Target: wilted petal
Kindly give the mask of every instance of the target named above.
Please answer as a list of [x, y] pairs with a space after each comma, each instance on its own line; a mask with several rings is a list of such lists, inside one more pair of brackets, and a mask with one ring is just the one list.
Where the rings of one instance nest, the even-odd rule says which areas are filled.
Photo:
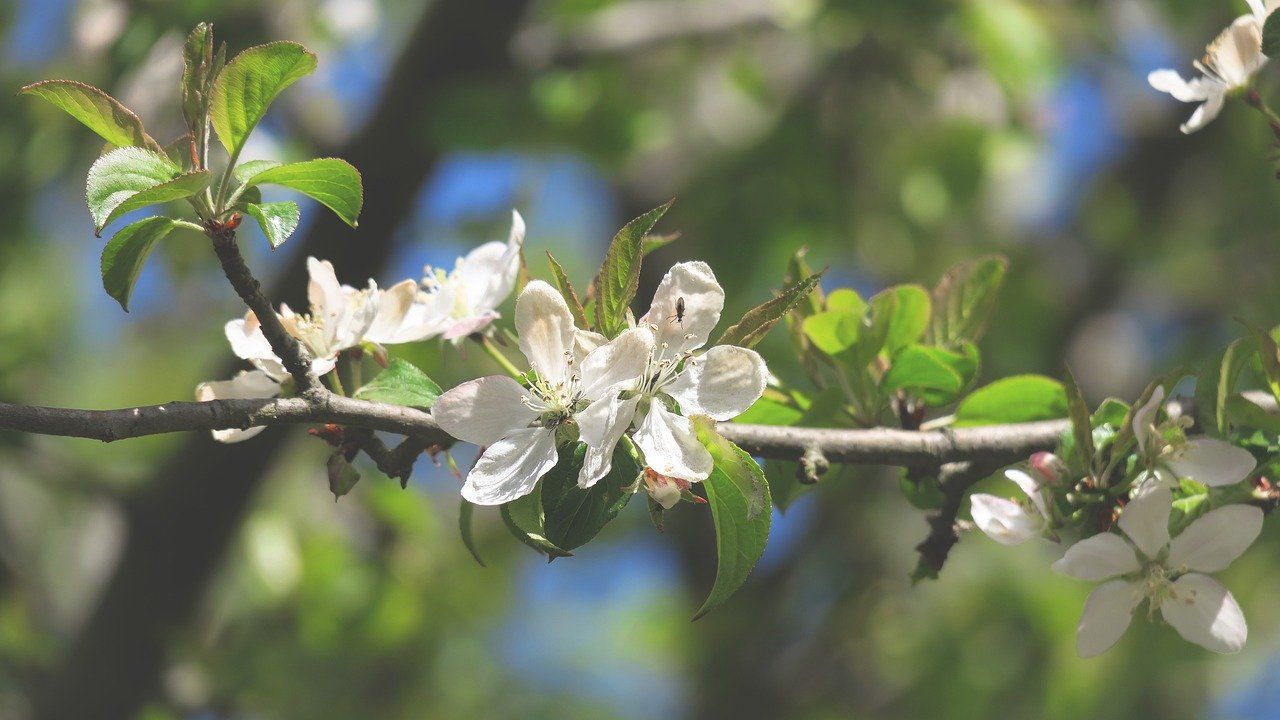
[[568, 377], [568, 361], [574, 345], [574, 325], [568, 306], [559, 292], [543, 281], [534, 280], [527, 285], [516, 302], [515, 315], [515, 324], [518, 334], [519, 347], [538, 374], [539, 378], [553, 383], [566, 381]]
[[1079, 656], [1087, 658], [1101, 654], [1112, 647], [1123, 635], [1131, 621], [1133, 611], [1142, 599], [1142, 592], [1138, 583], [1121, 580], [1113, 580], [1097, 587], [1087, 599], [1079, 622], [1077, 636], [1077, 649]]
[[707, 415], [718, 421], [728, 420], [742, 413], [761, 397], [766, 385], [768, 373], [764, 360], [753, 350], [736, 346], [721, 345], [713, 347], [701, 356], [687, 361], [685, 370], [665, 388], [679, 403], [683, 412], [689, 415]]
[[1173, 583], [1173, 596], [1165, 599], [1161, 606], [1162, 616], [1184, 639], [1219, 653], [1236, 653], [1244, 646], [1247, 636], [1247, 625], [1241, 609], [1227, 588], [1211, 577], [1197, 573], [1188, 573]]
[[1132, 429], [1140, 450], [1143, 451], [1148, 447], [1157, 414], [1163, 402], [1165, 395], [1164, 386], [1157, 386], [1146, 403], [1135, 411], [1132, 421]]
[[1170, 540], [1168, 525], [1172, 504], [1172, 494], [1169, 488], [1163, 485], [1152, 485], [1143, 488], [1125, 505], [1118, 522], [1120, 528], [1140, 551], [1149, 559], [1154, 559]]
[[592, 400], [601, 397], [604, 391], [626, 381], [637, 381], [644, 372], [654, 345], [654, 335], [648, 327], [641, 326], [627, 330], [614, 339], [587, 354], [577, 370], [581, 380], [580, 387], [583, 397]]
[[1181, 102], [1197, 102], [1205, 100], [1207, 96], [1202, 85], [1194, 81], [1190, 82], [1183, 79], [1178, 72], [1171, 69], [1158, 69], [1148, 74], [1148, 82], [1156, 90], [1169, 94]]
[[619, 399], [619, 394], [625, 388], [620, 383], [575, 416], [580, 432], [580, 439], [587, 447], [578, 481], [580, 487], [589, 488], [610, 472], [613, 454], [618, 443], [625, 431], [631, 426], [640, 397]]
[[1246, 479], [1256, 466], [1256, 461], [1250, 452], [1221, 440], [1203, 437], [1190, 440], [1163, 458], [1163, 463], [1179, 478], [1192, 480], [1211, 487], [1231, 485]]
[[712, 456], [699, 441], [688, 418], [672, 413], [665, 408], [660, 401], [654, 400], [646, 416], [634, 436], [634, 441], [644, 454], [647, 465], [660, 474], [690, 481], [701, 481], [709, 476], [713, 466]]
[[[232, 380], [204, 382], [196, 387], [195, 396], [198, 401], [205, 401], [231, 399], [255, 399], [276, 397], [281, 391], [281, 385], [265, 373], [258, 370], [239, 372]], [[215, 440], [224, 443], [233, 443], [243, 441], [255, 436], [263, 430], [263, 425], [244, 429], [237, 428], [213, 430], [212, 435]]]
[[[666, 274], [656, 290], [648, 313], [639, 322], [657, 327], [656, 343], [667, 343], [669, 349], [667, 357], [704, 346], [720, 318], [724, 303], [724, 292], [707, 263], [697, 261], [676, 264]], [[683, 298], [683, 319], [678, 319], [677, 306]]]
[[529, 494], [542, 476], [556, 465], [557, 458], [554, 429], [535, 427], [516, 431], [489, 446], [469, 473], [461, 494], [467, 501], [480, 505], [501, 505]]
[[1041, 516], [1028, 513], [1021, 505], [1008, 499], [980, 493], [971, 495], [971, 515], [975, 523], [983, 533], [1000, 544], [1010, 546], [1017, 545], [1040, 535], [1044, 527], [1044, 521]]
[[1122, 537], [1112, 533], [1101, 533], [1080, 541], [1071, 546], [1062, 557], [1051, 566], [1054, 571], [1082, 580], [1094, 581], [1103, 580], [1136, 571], [1140, 568], [1140, 563], [1132, 545]]
[[1258, 536], [1262, 527], [1264, 514], [1260, 508], [1251, 505], [1235, 504], [1212, 510], [1194, 521], [1177, 537], [1171, 541], [1167, 565], [1178, 570], [1183, 568], [1203, 572], [1216, 572], [1224, 569], [1250, 546]]
[[521, 402], [525, 392], [524, 388], [510, 377], [494, 375], [469, 381], [450, 389], [438, 398], [431, 411], [440, 427], [457, 439], [479, 445], [489, 445], [513, 431], [527, 428], [537, 417], [538, 413]]

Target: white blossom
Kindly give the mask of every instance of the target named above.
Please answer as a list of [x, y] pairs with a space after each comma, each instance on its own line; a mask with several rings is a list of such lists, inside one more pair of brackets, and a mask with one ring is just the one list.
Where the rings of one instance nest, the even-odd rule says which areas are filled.
[[1160, 482], [1171, 483], [1176, 480], [1187, 479], [1212, 487], [1231, 485], [1246, 479], [1256, 467], [1256, 460], [1248, 451], [1219, 439], [1205, 437], [1187, 438], [1182, 424], [1173, 419], [1157, 424], [1157, 416], [1165, 397], [1164, 387], [1157, 386], [1148, 402], [1135, 411], [1132, 426], [1139, 451], [1146, 461], [1150, 470], [1149, 476]]
[[[1048, 503], [1052, 500], [1046, 477], [1037, 477], [1022, 468], [1010, 468], [1005, 470], [1005, 476], [1019, 487], [1027, 498], [1023, 502], [983, 493], [976, 493], [970, 496], [972, 517], [974, 522], [983, 533], [1000, 544], [1012, 546], [1021, 544], [1032, 538], [1045, 535], [1051, 516]], [[1041, 474], [1033, 469], [1036, 475]]]
[[449, 272], [428, 266], [424, 269], [423, 292], [419, 292], [404, 324], [404, 334], [417, 340], [440, 336], [448, 340], [458, 341], [473, 333], [485, 331], [499, 315], [496, 309], [511, 293], [515, 287], [520, 267], [520, 254], [526, 231], [524, 219], [513, 209], [511, 229], [506, 243], [495, 241], [482, 244], [457, 261], [454, 269]]
[[[195, 396], [198, 401], [268, 398], [278, 396], [281, 390], [280, 382], [263, 371], [255, 369], [239, 372], [232, 380], [204, 382], [197, 386]], [[217, 441], [225, 443], [235, 443], [252, 438], [263, 430], [262, 425], [245, 429], [230, 429], [212, 430], [212, 437]]]
[[[712, 470], [712, 457], [696, 436], [689, 417], [701, 414], [723, 422], [747, 410], [763, 393], [769, 372], [763, 360], [755, 351], [735, 346], [715, 346], [700, 354], [694, 353], [705, 345], [718, 322], [724, 305], [724, 293], [709, 266], [702, 262], [687, 262], [674, 265], [659, 284], [648, 312], [639, 319], [639, 327], [651, 330], [655, 343], [641, 370], [588, 406], [578, 417], [582, 439], [588, 447], [578, 485], [588, 488], [609, 472], [614, 449], [623, 434], [634, 427], [634, 442], [644, 455], [647, 467], [659, 475], [694, 483], [706, 479]], [[660, 502], [670, 499], [668, 494], [656, 499]]]
[[[652, 330], [636, 327], [581, 356], [578, 351], [579, 334], [563, 296], [544, 281], [530, 281], [517, 300], [515, 316], [519, 347], [533, 370], [527, 387], [507, 376], [482, 377], [450, 389], [438, 399], [431, 412], [442, 428], [456, 438], [485, 448], [468, 475], [461, 493], [466, 500], [481, 505], [501, 505], [531, 493], [539, 479], [557, 463], [556, 429], [573, 419], [579, 408], [639, 373], [649, 357], [653, 342]], [[584, 436], [588, 425], [579, 420]]]
[[1267, 60], [1261, 49], [1263, 25], [1268, 14], [1277, 4], [1278, 0], [1247, 0], [1252, 13], [1239, 17], [1209, 44], [1202, 59], [1193, 63], [1202, 75], [1187, 81], [1176, 71], [1171, 69], [1156, 69], [1148, 75], [1149, 84], [1155, 89], [1169, 94], [1179, 101], [1200, 104], [1181, 128], [1183, 133], [1192, 133], [1204, 127], [1220, 113], [1227, 95], [1251, 84], [1254, 75], [1266, 64]]
[[1133, 612], [1145, 598], [1152, 618], [1157, 611], [1185, 639], [1221, 654], [1239, 651], [1246, 641], [1247, 627], [1242, 611], [1229, 591], [1206, 573], [1222, 571], [1252, 543], [1260, 532], [1264, 515], [1258, 507], [1239, 504], [1213, 509], [1191, 523], [1175, 538], [1170, 538], [1168, 529], [1172, 500], [1171, 490], [1163, 485], [1146, 485], [1124, 508], [1117, 524], [1124, 535], [1104, 532], [1075, 544], [1052, 566], [1056, 571], [1082, 580], [1105, 581], [1088, 597], [1078, 626], [1077, 649], [1082, 658], [1098, 655], [1113, 646], [1129, 626]]

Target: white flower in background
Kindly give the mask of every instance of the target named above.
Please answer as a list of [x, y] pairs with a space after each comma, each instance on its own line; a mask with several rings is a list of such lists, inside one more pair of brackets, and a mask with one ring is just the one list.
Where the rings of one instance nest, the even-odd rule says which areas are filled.
[[719, 322], [725, 295], [709, 266], [702, 262], [687, 262], [674, 265], [659, 284], [648, 312], [639, 321], [639, 327], [651, 330], [655, 344], [641, 371], [595, 401], [579, 414], [581, 437], [588, 447], [578, 485], [588, 488], [609, 472], [613, 450], [623, 434], [634, 425], [634, 440], [644, 455], [647, 466], [659, 475], [694, 483], [706, 479], [712, 470], [713, 460], [694, 432], [690, 417], [703, 414], [721, 422], [745, 412], [763, 393], [768, 375], [764, 360], [755, 351], [735, 346], [716, 346], [701, 354], [693, 354], [707, 343], [712, 330]]
[[426, 266], [422, 284], [426, 291], [419, 294], [406, 325], [414, 328], [415, 340], [440, 335], [445, 339], [458, 341], [473, 333], [484, 331], [499, 316], [496, 309], [514, 290], [520, 267], [520, 252], [525, 238], [526, 226], [520, 214], [513, 210], [511, 229], [506, 243], [495, 241], [480, 245], [458, 261], [451, 272]]
[[[489, 376], [466, 382], [442, 394], [431, 411], [442, 428], [457, 439], [486, 448], [468, 475], [461, 493], [466, 500], [479, 505], [501, 505], [531, 493], [539, 479], [557, 463], [556, 428], [573, 418], [577, 408], [638, 375], [651, 353], [653, 334], [648, 328], [634, 328], [579, 358], [576, 348], [578, 335], [568, 307], [561, 295], [544, 281], [531, 281], [516, 301], [515, 318], [519, 346], [535, 374], [528, 389], [508, 376]], [[584, 436], [592, 423], [579, 418]]]
[[1032, 538], [1044, 536], [1049, 528], [1050, 515], [1049, 504], [1052, 500], [1051, 486], [1061, 476], [1049, 468], [1061, 467], [1061, 461], [1050, 453], [1037, 453], [1030, 463], [1031, 473], [1021, 468], [1010, 468], [1005, 470], [1005, 476], [1020, 488], [1028, 499], [1019, 501], [983, 493], [971, 494], [971, 515], [975, 523], [982, 532], [998, 543], [1009, 546], [1019, 545]]
[[1247, 638], [1247, 626], [1240, 607], [1225, 586], [1204, 573], [1221, 571], [1245, 551], [1260, 532], [1264, 515], [1258, 507], [1239, 504], [1214, 509], [1194, 521], [1171, 541], [1168, 526], [1173, 495], [1167, 487], [1156, 485], [1141, 490], [1125, 507], [1117, 523], [1124, 534], [1102, 533], [1076, 543], [1052, 566], [1055, 571], [1083, 580], [1106, 581], [1089, 595], [1078, 626], [1077, 649], [1081, 657], [1096, 656], [1113, 646], [1129, 626], [1134, 609], [1146, 598], [1151, 616], [1157, 611], [1185, 639], [1219, 653], [1239, 652]]
[[[280, 382], [263, 371], [257, 369], [239, 372], [232, 380], [204, 382], [197, 386], [195, 393], [197, 401], [270, 398], [279, 395], [281, 388]], [[253, 438], [265, 428], [258, 426], [245, 429], [232, 428], [212, 431], [213, 438], [217, 441], [225, 443], [234, 443]]]
[[1262, 28], [1268, 14], [1277, 4], [1277, 0], [1248, 0], [1252, 13], [1238, 18], [1207, 46], [1205, 54], [1201, 60], [1194, 63], [1202, 75], [1189, 81], [1182, 78], [1177, 71], [1170, 69], [1159, 69], [1148, 74], [1149, 84], [1156, 90], [1170, 94], [1179, 101], [1190, 103], [1201, 103], [1181, 128], [1183, 133], [1192, 133], [1204, 127], [1220, 113], [1227, 95], [1250, 84], [1254, 75], [1266, 64], [1268, 58], [1261, 52]]
[[1146, 461], [1155, 479], [1163, 483], [1172, 483], [1182, 479], [1188, 479], [1212, 487], [1231, 485], [1246, 479], [1256, 467], [1256, 460], [1248, 451], [1216, 438], [1200, 437], [1188, 440], [1180, 423], [1173, 419], [1157, 425], [1156, 418], [1165, 397], [1164, 387], [1157, 386], [1147, 403], [1135, 411], [1132, 424], [1139, 451]]

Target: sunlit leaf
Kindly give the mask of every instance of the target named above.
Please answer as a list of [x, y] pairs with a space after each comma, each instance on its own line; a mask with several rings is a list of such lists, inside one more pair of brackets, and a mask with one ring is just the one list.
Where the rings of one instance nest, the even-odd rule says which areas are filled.
[[98, 88], [80, 82], [65, 80], [48, 80], [23, 87], [19, 93], [39, 97], [68, 113], [113, 146], [122, 147], [137, 146], [163, 155], [163, 147], [146, 132], [139, 117], [114, 98]]
[[255, 219], [266, 238], [273, 248], [279, 248], [297, 228], [300, 218], [300, 211], [298, 205], [291, 201], [265, 203], [245, 203], [244, 208], [246, 213]]
[[98, 159], [90, 169], [86, 186], [86, 199], [97, 232], [122, 214], [150, 205], [190, 197], [204, 190], [209, 184], [209, 171], [184, 173], [165, 156], [142, 148], [125, 147], [114, 150]]
[[1019, 375], [1000, 379], [975, 391], [964, 398], [956, 409], [954, 425], [958, 427], [1026, 422], [1067, 417], [1067, 398], [1062, 383], [1054, 379], [1038, 375]]
[[228, 153], [236, 157], [249, 135], [262, 118], [271, 103], [282, 90], [317, 69], [317, 57], [297, 42], [278, 41], [246, 49], [225, 65], [214, 81], [209, 107], [212, 124]]
[[606, 253], [605, 259], [595, 283], [595, 303], [596, 329], [608, 337], [615, 337], [625, 326], [626, 313], [638, 287], [644, 243], [644, 238], [668, 209], [674, 201], [669, 201], [626, 224], [614, 237]]
[[363, 202], [363, 191], [360, 173], [349, 163], [338, 158], [321, 158], [306, 161], [281, 165], [270, 161], [255, 161], [244, 164], [249, 167], [241, 172], [246, 187], [268, 184], [280, 185], [300, 192], [323, 204], [349, 225], [355, 228]]
[[442, 391], [440, 387], [418, 367], [401, 358], [391, 358], [387, 368], [353, 394], [354, 398], [398, 405], [429, 409], [439, 397]]

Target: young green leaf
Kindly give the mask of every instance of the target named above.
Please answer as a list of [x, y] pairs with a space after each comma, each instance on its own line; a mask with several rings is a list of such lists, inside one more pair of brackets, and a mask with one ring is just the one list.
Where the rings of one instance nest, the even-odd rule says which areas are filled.
[[1280, 12], [1272, 11], [1267, 17], [1263, 25], [1262, 34], [1261, 51], [1269, 58], [1274, 58], [1280, 55]]
[[486, 566], [474, 542], [472, 527], [475, 505], [462, 498], [460, 505], [459, 516], [459, 534], [464, 545], [478, 565], [482, 567]]
[[1243, 319], [1236, 319], [1250, 329], [1257, 343], [1258, 351], [1265, 379], [1270, 390], [1275, 398], [1280, 402], [1280, 348], [1270, 332]]
[[768, 485], [759, 466], [751, 456], [715, 432], [713, 423], [694, 419], [694, 426], [700, 440], [712, 455], [714, 465], [711, 475], [701, 483], [709, 504], [716, 533], [717, 569], [715, 581], [708, 596], [694, 616], [695, 621], [727, 600], [745, 581], [764, 551], [768, 538], [771, 519], [771, 502]]
[[1229, 420], [1227, 416], [1227, 401], [1232, 396], [1239, 377], [1245, 366], [1258, 350], [1257, 341], [1253, 338], [1239, 338], [1218, 353], [1206, 363], [1197, 379], [1194, 397], [1196, 420], [1200, 430], [1208, 435], [1223, 438], [1229, 433]]
[[847, 351], [857, 343], [862, 325], [861, 315], [841, 310], [827, 310], [806, 317], [801, 326], [806, 337], [817, 349], [830, 356], [836, 357]]
[[673, 242], [681, 237], [681, 232], [674, 232], [665, 234], [649, 234], [644, 237], [641, 253], [642, 257], [647, 256], [651, 253]]
[[576, 323], [582, 329], [591, 329], [580, 299], [562, 267], [548, 249], [547, 256], [557, 288], [568, 305]]
[[928, 327], [931, 313], [931, 301], [929, 293], [920, 285], [908, 284], [891, 287], [877, 296], [889, 294], [896, 298], [896, 305], [893, 310], [884, 344], [884, 350], [891, 356], [902, 348], [919, 341]]
[[934, 289], [932, 296], [932, 315], [929, 339], [936, 344], [952, 344], [962, 341], [976, 342], [980, 338], [993, 311], [1008, 267], [1008, 260], [1001, 255], [987, 255], [957, 264], [945, 274]]
[[207, 112], [208, 98], [206, 94], [214, 61], [214, 44], [211, 24], [202, 22], [197, 25], [188, 36], [183, 51], [184, 67], [181, 82], [181, 95], [183, 115], [192, 137], [199, 138], [203, 142]]
[[114, 150], [98, 159], [90, 169], [86, 186], [86, 200], [98, 233], [113, 220], [122, 214], [153, 204], [190, 197], [204, 190], [210, 180], [208, 170], [182, 174], [179, 168], [163, 155], [142, 148], [125, 147]]
[[1096, 451], [1093, 436], [1092, 420], [1085, 400], [1074, 375], [1068, 366], [1064, 371], [1064, 387], [1075, 448], [1080, 466], [1092, 473]]
[[65, 80], [47, 80], [23, 87], [19, 94], [32, 95], [45, 100], [66, 112], [112, 145], [119, 147], [138, 146], [163, 154], [163, 147], [146, 132], [139, 117], [114, 98], [97, 88], [80, 82]]
[[104, 247], [101, 257], [101, 272], [103, 285], [108, 295], [117, 301], [124, 311], [128, 312], [128, 306], [133, 288], [148, 256], [156, 243], [163, 239], [176, 228], [176, 221], [166, 217], [149, 217], [121, 228]]
[[214, 81], [209, 107], [212, 124], [228, 153], [233, 157], [237, 156], [245, 141], [277, 95], [291, 84], [314, 71], [317, 66], [316, 56], [297, 42], [278, 41], [246, 49], [225, 65]]
[[244, 204], [245, 212], [256, 220], [266, 238], [273, 248], [277, 248], [285, 242], [298, 226], [300, 218], [300, 211], [298, 205], [291, 201], [265, 203], [248, 203]]
[[1280, 416], [1270, 413], [1250, 400], [1239, 394], [1228, 397], [1225, 406], [1230, 422], [1242, 427], [1258, 429], [1270, 435], [1280, 435]]
[[577, 482], [586, 446], [577, 442], [574, 447], [561, 449], [560, 462], [542, 478], [539, 491], [544, 512], [544, 525], [546, 538], [558, 548], [569, 551], [584, 545], [596, 536], [604, 526], [615, 518], [632, 497], [631, 489], [641, 469], [622, 442], [615, 449], [610, 472], [589, 489], [580, 488]]
[[360, 173], [349, 163], [338, 158], [322, 158], [282, 165], [269, 161], [255, 161], [245, 164], [245, 171], [237, 170], [238, 176], [243, 175], [243, 182], [246, 188], [267, 184], [280, 185], [303, 193], [324, 205], [350, 226], [356, 227], [363, 200], [363, 192]]
[[[808, 251], [808, 247], [801, 247], [794, 252], [788, 262], [787, 270], [784, 276], [784, 286], [791, 286], [814, 274], [805, 258]], [[821, 286], [817, 285], [810, 292], [807, 297], [807, 302], [797, 305], [795, 309], [804, 317], [824, 309], [825, 299]]]
[[184, 134], [165, 145], [163, 149], [165, 157], [172, 163], [182, 169], [189, 170], [193, 168], [193, 159], [191, 154], [192, 142], [190, 134]]
[[1068, 414], [1066, 393], [1061, 383], [1054, 379], [1038, 375], [1018, 375], [998, 380], [975, 391], [963, 400], [956, 409], [954, 425], [958, 427], [1027, 422], [1063, 418]]
[[326, 467], [329, 483], [329, 487], [335, 498], [335, 501], [349, 493], [352, 488], [357, 484], [361, 476], [349, 462], [341, 450], [337, 450], [332, 453], [327, 460]]
[[824, 270], [809, 276], [785, 288], [777, 296], [746, 312], [738, 322], [726, 329], [715, 343], [717, 345], [736, 345], [748, 348], [754, 347], [786, 314], [806, 300], [813, 289], [819, 285]]
[[614, 337], [625, 328], [626, 311], [638, 288], [644, 239], [674, 201], [670, 201], [627, 223], [613, 238], [595, 283], [595, 302], [596, 330], [609, 337]]
[[352, 396], [358, 399], [426, 409], [430, 408], [439, 397], [442, 391], [439, 386], [417, 367], [408, 361], [398, 358], [391, 358], [388, 367], [372, 380], [357, 390]]
[[978, 354], [975, 346], [966, 343], [956, 352], [933, 346], [915, 344], [906, 346], [892, 357], [891, 365], [882, 378], [880, 384], [881, 393], [886, 396], [898, 390], [904, 390], [919, 396], [928, 405], [936, 407], [953, 403], [976, 376], [978, 363]]
[[570, 557], [573, 553], [559, 548], [546, 537], [545, 516], [541, 501], [541, 493], [535, 492], [500, 506], [500, 514], [509, 530], [521, 542], [552, 560], [559, 557]]

